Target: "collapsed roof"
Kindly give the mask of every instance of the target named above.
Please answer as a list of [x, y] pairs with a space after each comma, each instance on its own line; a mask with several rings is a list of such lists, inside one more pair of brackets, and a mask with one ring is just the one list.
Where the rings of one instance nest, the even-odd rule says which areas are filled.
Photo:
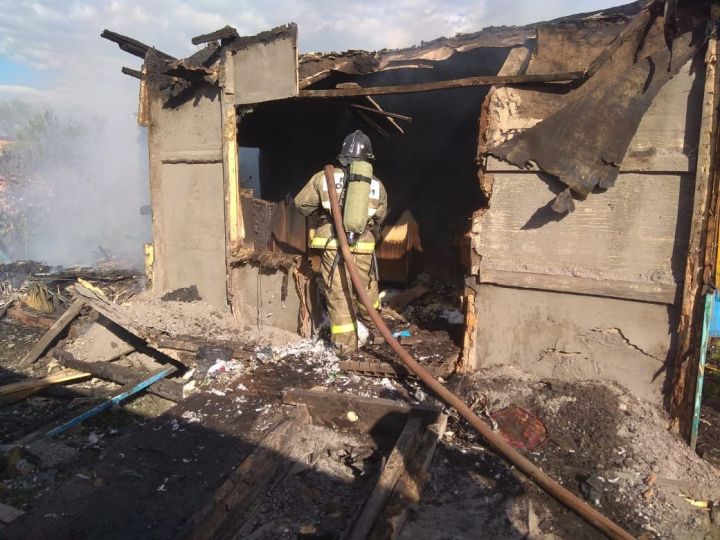
[[[306, 53], [298, 57], [296, 98], [352, 97], [431, 90], [483, 84], [542, 84], [545, 91], [534, 106], [542, 110], [539, 124], [504, 139], [481, 141], [481, 157], [494, 156], [521, 168], [537, 168], [559, 179], [568, 188], [557, 197], [553, 209], [562, 214], [574, 209], [573, 198], [585, 199], [594, 190], [612, 187], [629, 144], [645, 112], [660, 89], [686, 63], [696, 57], [707, 41], [709, 1], [649, 0], [587, 14], [577, 15], [539, 24], [516, 27], [490, 27], [479, 32], [438, 39], [416, 46], [395, 50]], [[145, 79], [163, 95], [167, 108], [190, 99], [197, 85], [218, 83], [220, 62], [225, 53], [234, 54], [254, 45], [289, 36], [296, 40], [297, 28], [293, 23], [250, 37], [241, 37], [232, 26], [193, 39], [193, 44], [208, 44], [188, 58], [178, 59], [132, 39], [105, 30], [103, 36], [119, 44], [122, 49], [144, 59], [143, 72], [122, 68], [125, 73]], [[465, 53], [483, 47], [514, 47], [532, 44], [534, 52], [518, 74], [508, 77], [484, 77], [377, 88], [358, 85], [364, 75], [391, 70], [431, 70]], [[569, 49], [574, 52], [572, 60], [563, 52]], [[569, 62], [574, 71], [566, 70]]]

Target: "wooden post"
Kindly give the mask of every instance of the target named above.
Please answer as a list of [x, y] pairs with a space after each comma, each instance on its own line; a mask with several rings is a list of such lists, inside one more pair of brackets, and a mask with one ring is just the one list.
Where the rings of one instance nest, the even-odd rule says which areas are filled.
[[233, 252], [242, 247], [245, 235], [243, 218], [240, 200], [239, 177], [239, 164], [237, 140], [237, 117], [235, 105], [235, 90], [234, 57], [232, 51], [224, 50], [220, 74], [221, 95], [223, 172], [225, 203], [226, 253], [226, 282], [227, 296], [232, 312], [238, 321], [241, 313], [241, 299], [234, 299], [235, 290], [232, 270], [228, 267]]
[[476, 306], [476, 295], [475, 291], [466, 291], [465, 298], [465, 327], [463, 349], [459, 364], [457, 367], [458, 371], [464, 372], [473, 371], [475, 366], [476, 348], [477, 315]]
[[704, 275], [706, 240], [709, 215], [711, 190], [710, 184], [714, 176], [717, 141], [719, 85], [718, 72], [716, 68], [718, 48], [717, 36], [713, 35], [709, 41], [705, 60], [706, 66], [706, 75], [702, 109], [702, 116], [695, 184], [694, 202], [686, 266], [675, 362], [674, 376], [670, 407], [671, 429], [682, 434], [684, 438], [689, 439], [692, 421], [694, 397], [700, 351], [700, 331], [702, 322]]
[[229, 250], [235, 250], [241, 246], [244, 238], [244, 229], [240, 204], [239, 185], [239, 165], [237, 141], [237, 116], [234, 101], [235, 92], [234, 75], [234, 58], [230, 50], [224, 51], [221, 82], [222, 88], [222, 125], [223, 147], [223, 168], [226, 211], [226, 227]]

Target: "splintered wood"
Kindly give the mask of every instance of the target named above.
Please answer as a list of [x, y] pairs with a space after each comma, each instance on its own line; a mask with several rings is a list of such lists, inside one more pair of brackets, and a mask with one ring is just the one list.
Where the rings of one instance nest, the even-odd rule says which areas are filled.
[[673, 387], [670, 406], [671, 428], [689, 439], [692, 422], [694, 397], [699, 359], [699, 333], [703, 318], [702, 313], [703, 280], [706, 242], [711, 190], [710, 186], [716, 166], [715, 155], [717, 150], [719, 85], [720, 75], [717, 69], [718, 39], [714, 36], [709, 42], [706, 57], [706, 76], [698, 159], [695, 182], [695, 194], [686, 266], [676, 354]]

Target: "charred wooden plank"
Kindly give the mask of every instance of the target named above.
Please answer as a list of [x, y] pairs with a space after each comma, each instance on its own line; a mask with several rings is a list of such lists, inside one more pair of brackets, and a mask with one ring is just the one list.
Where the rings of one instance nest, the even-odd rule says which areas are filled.
[[[350, 429], [357, 431], [372, 433], [387, 433], [400, 431], [409, 417], [418, 417], [425, 423], [434, 423], [442, 412], [439, 408], [425, 405], [412, 405], [397, 401], [379, 398], [369, 398], [348, 394], [344, 394], [333, 392], [323, 392], [300, 389], [285, 389], [283, 393], [283, 402], [287, 404], [306, 405], [313, 420], [316, 424], [330, 427], [334, 429]], [[352, 420], [347, 415], [351, 411], [357, 415], [357, 420]]]
[[366, 540], [369, 536], [372, 529], [379, 515], [382, 511], [400, 479], [406, 472], [406, 465], [409, 461], [411, 455], [419, 444], [422, 431], [422, 422], [419, 417], [409, 418], [394, 447], [381, 473], [379, 480], [366, 500], [349, 533], [344, 538], [348, 540]]
[[76, 382], [89, 377], [89, 373], [77, 372], [76, 371], [59, 373], [39, 379], [31, 379], [0, 386], [0, 403], [5, 403], [17, 401], [36, 393], [50, 386], [70, 382]]
[[121, 72], [122, 70], [122, 73], [138, 79], [142, 80], [144, 77], [141, 71], [132, 69], [127, 67], [122, 67]]
[[26, 367], [34, 364], [78, 315], [84, 306], [83, 300], [75, 300], [71, 305], [50, 328], [47, 332], [35, 345], [21, 361], [21, 366]]
[[309, 421], [309, 416], [306, 408], [300, 407], [294, 413], [292, 417], [275, 428], [259, 443], [257, 447], [228, 478], [215, 493], [212, 499], [189, 519], [180, 537], [196, 540], [233, 538], [245, 522], [251, 510], [265, 495], [269, 487], [288, 472], [295, 463], [283, 456], [282, 451], [297, 435], [302, 425]]
[[[153, 48], [139, 41], [106, 29], [101, 33], [101, 37], [118, 44], [119, 48], [124, 51], [144, 59], [147, 51]], [[156, 49], [155, 50], [159, 55], [167, 59], [175, 59], [172, 56]]]
[[213, 32], [196, 36], [192, 38], [192, 44], [197, 45], [219, 40], [234, 39], [239, 37], [237, 30], [231, 26], [227, 25], [222, 28]]
[[[118, 384], [130, 384], [144, 375], [143, 373], [119, 365], [106, 362], [89, 362], [78, 360], [69, 352], [59, 349], [53, 349], [53, 355], [63, 366], [91, 374], [96, 377], [112, 381]], [[183, 389], [181, 385], [175, 382], [167, 380], [160, 380], [147, 389], [148, 392], [176, 402], [183, 400]], [[178, 369], [173, 366], [162, 366], [172, 368], [171, 373]]]
[[350, 106], [357, 109], [381, 115], [390, 118], [396, 119], [400, 119], [408, 122], [412, 122], [412, 117], [396, 113], [389, 112], [384, 110], [366, 106], [360, 104], [352, 103], [351, 102]]
[[448, 414], [442, 414], [440, 419], [423, 432], [420, 442], [415, 452], [410, 455], [405, 465], [405, 471], [398, 480], [396, 486], [368, 536], [370, 540], [396, 539], [403, 527], [411, 508], [420, 503], [424, 483], [439, 441], [445, 432], [447, 426]]
[[314, 98], [326, 98], [364, 96], [425, 92], [466, 87], [508, 84], [517, 84], [579, 81], [585, 77], [584, 72], [568, 72], [568, 73], [495, 76], [483, 76], [408, 85], [385, 86], [361, 88], [340, 88], [320, 90], [303, 90], [299, 91], [299, 97]]
[[23, 325], [48, 330], [58, 320], [56, 319], [35, 313], [30, 313], [19, 307], [10, 307], [7, 311], [6, 315], [11, 319], [23, 324]]

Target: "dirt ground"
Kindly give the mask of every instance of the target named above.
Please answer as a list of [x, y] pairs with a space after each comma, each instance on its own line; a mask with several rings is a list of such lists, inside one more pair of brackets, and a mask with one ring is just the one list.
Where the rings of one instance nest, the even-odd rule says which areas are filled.
[[[195, 379], [192, 372], [178, 372], [172, 379], [187, 386], [190, 395], [178, 404], [146, 394], [118, 409], [98, 415], [56, 439], [67, 454], [60, 459], [25, 457], [6, 462], [0, 476], [0, 501], [27, 513], [0, 531], [2, 538], [176, 538], [194, 512], [207, 503], [228, 476], [286, 416], [289, 409], [280, 402], [281, 391], [288, 387], [322, 389], [414, 403], [435, 403], [416, 381], [364, 376], [340, 371], [338, 357], [320, 340], [305, 340], [278, 330], [246, 326], [200, 302], [160, 301], [142, 293], [124, 304], [136, 320], [161, 332], [244, 341], [247, 356], [216, 365], [217, 369]], [[641, 539], [720, 538], [720, 531], [714, 513], [697, 505], [720, 499], [720, 479], [710, 428], [720, 425], [710, 407], [705, 409], [699, 449], [707, 459], [703, 460], [667, 431], [665, 413], [631, 395], [620, 386], [548, 380], [509, 367], [449, 379], [479, 414], [493, 413], [514, 405], [537, 415], [547, 430], [547, 441], [524, 454], [554, 478]], [[602, 538], [593, 529], [492, 453], [464, 422], [453, 416], [434, 456], [420, 503], [413, 508], [400, 537], [405, 539], [536, 538]], [[244, 532], [246, 538], [338, 538], [370, 489], [388, 450], [361, 436], [307, 427], [300, 444], [282, 457], [292, 464], [282, 482], [272, 486]], [[117, 385], [96, 379], [0, 406], [0, 443], [9, 443], [60, 416], [74, 416], [118, 389]], [[43, 332], [0, 321], [0, 383], [5, 384], [53, 369], [51, 358], [42, 359], [31, 373], [20, 369], [17, 364]], [[98, 322], [85, 315], [74, 324], [87, 333], [63, 342], [62, 346], [85, 360], [122, 348], [122, 338], [96, 336]], [[347, 454], [370, 448], [361, 462], [348, 462]], [[109, 349], [97, 348], [101, 340]]]
[[[568, 383], [540, 380], [512, 369], [499, 373], [479, 373], [470, 380], [466, 391], [468, 396], [482, 395], [493, 411], [515, 404], [537, 414], [546, 425], [549, 435], [547, 442], [526, 456], [570, 490], [584, 497], [601, 511], [635, 535], [647, 538], [720, 538], [719, 525], [711, 522], [709, 512], [692, 506], [686, 498], [701, 501], [716, 500], [720, 494], [720, 473], [667, 431], [665, 418], [655, 408], [632, 397], [624, 389], [596, 383]], [[433, 462], [432, 476], [421, 505], [403, 532], [403, 538], [409, 538], [430, 526], [435, 519], [450, 515], [442, 532], [424, 536], [433, 539], [476, 537], [467, 531], [469, 526], [490, 538], [603, 538], [574, 515], [550, 499], [528, 480], [484, 449], [475, 434], [468, 431], [464, 422], [453, 421], [450, 426], [443, 446]]]

